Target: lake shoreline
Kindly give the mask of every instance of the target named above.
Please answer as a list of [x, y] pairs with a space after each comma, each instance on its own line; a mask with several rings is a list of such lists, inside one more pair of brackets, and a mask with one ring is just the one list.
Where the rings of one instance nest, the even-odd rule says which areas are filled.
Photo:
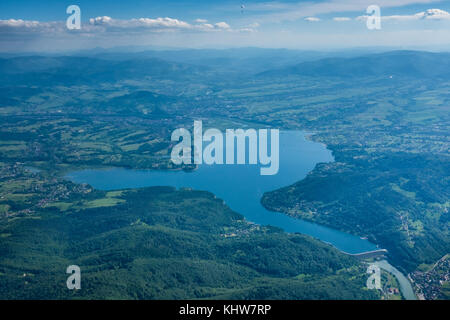
[[331, 245], [342, 253], [357, 254], [365, 254], [382, 249], [369, 241], [358, 236], [323, 225], [297, 218], [290, 217], [284, 213], [267, 210], [261, 203], [261, 199], [264, 193], [287, 186], [302, 180], [315, 168], [318, 163], [326, 163], [335, 161], [332, 154], [325, 144], [312, 141], [306, 137], [312, 133], [299, 131], [282, 131], [280, 137], [280, 147], [281, 153], [280, 172], [274, 176], [260, 176], [257, 166], [242, 165], [228, 166], [207, 166], [203, 165], [192, 171], [174, 170], [142, 170], [113, 168], [108, 170], [82, 170], [69, 173], [64, 177], [76, 183], [87, 183], [99, 190], [106, 190], [131, 189], [143, 187], [158, 186], [187, 187], [197, 190], [203, 190], [208, 191], [225, 201], [232, 210], [240, 213], [247, 221], [262, 225], [271, 225], [282, 229], [288, 233], [299, 233], [304, 234]]
[[[281, 131], [280, 139], [281, 147], [281, 162], [280, 171], [277, 175], [269, 177], [260, 176], [257, 166], [227, 166], [223, 165], [211, 166], [202, 165], [194, 170], [185, 171], [181, 170], [158, 170], [124, 169], [107, 167], [103, 169], [81, 170], [66, 174], [66, 178], [75, 182], [87, 183], [97, 189], [125, 189], [149, 186], [164, 185], [178, 187], [188, 187], [198, 190], [210, 191], [227, 203], [230, 208], [240, 213], [249, 221], [264, 225], [273, 225], [289, 232], [297, 232], [309, 235], [325, 242], [331, 243], [335, 247], [345, 252], [354, 253], [360, 253], [379, 249], [376, 245], [357, 236], [303, 219], [294, 218], [282, 213], [268, 210], [261, 203], [262, 195], [266, 192], [290, 185], [304, 178], [318, 164], [335, 161], [330, 150], [323, 144], [312, 141], [306, 138], [312, 132], [294, 131]], [[241, 198], [244, 194], [248, 194], [246, 198]]]

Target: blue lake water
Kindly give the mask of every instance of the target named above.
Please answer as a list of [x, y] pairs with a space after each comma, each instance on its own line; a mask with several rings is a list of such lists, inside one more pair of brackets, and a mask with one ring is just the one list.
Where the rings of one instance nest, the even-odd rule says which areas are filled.
[[313, 142], [305, 139], [305, 133], [298, 131], [280, 132], [280, 165], [278, 174], [271, 176], [260, 176], [260, 165], [200, 165], [198, 169], [192, 172], [176, 171], [135, 170], [119, 168], [83, 170], [69, 173], [66, 178], [78, 183], [87, 183], [100, 190], [110, 190], [156, 186], [188, 187], [198, 190], [207, 190], [224, 200], [229, 207], [245, 216], [246, 220], [262, 225], [269, 225], [281, 228], [288, 232], [306, 234], [328, 243], [347, 253], [358, 253], [376, 250], [376, 246], [368, 241], [355, 236], [337, 230], [299, 219], [292, 218], [280, 213], [272, 212], [265, 209], [260, 202], [263, 193], [290, 185], [302, 179], [320, 162], [330, 162], [334, 160], [331, 153], [325, 145]]

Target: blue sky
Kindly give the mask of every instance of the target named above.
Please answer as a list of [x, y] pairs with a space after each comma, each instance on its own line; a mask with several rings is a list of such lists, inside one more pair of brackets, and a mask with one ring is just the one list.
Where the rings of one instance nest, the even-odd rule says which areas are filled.
[[[45, 51], [87, 49], [92, 47], [137, 46], [142, 46], [213, 48], [249, 46], [325, 50], [343, 49], [355, 47], [381, 47], [418, 48], [440, 50], [450, 50], [450, 1], [426, 0], [283, 0], [276, 1], [194, 0], [171, 1], [120, 0], [23, 0], [19, 1], [1, 0], [0, 5], [0, 51]], [[66, 7], [74, 4], [81, 8], [82, 29], [76, 32], [65, 29]], [[382, 30], [367, 30], [365, 18], [367, 5], [377, 4], [381, 7], [382, 21]]]

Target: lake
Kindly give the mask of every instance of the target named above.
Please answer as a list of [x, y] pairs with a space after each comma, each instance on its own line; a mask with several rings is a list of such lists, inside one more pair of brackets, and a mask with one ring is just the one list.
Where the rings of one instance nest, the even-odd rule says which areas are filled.
[[260, 203], [262, 195], [266, 192], [290, 185], [302, 179], [314, 168], [317, 163], [334, 161], [331, 151], [327, 149], [325, 145], [307, 140], [306, 133], [298, 131], [285, 131], [280, 133], [280, 165], [278, 174], [271, 176], [260, 176], [260, 165], [200, 165], [197, 170], [191, 172], [175, 171], [135, 170], [119, 168], [83, 170], [70, 173], [65, 177], [77, 183], [87, 183], [97, 189], [104, 190], [109, 190], [155, 186], [173, 186], [178, 188], [185, 187], [212, 192], [218, 197], [224, 200], [229, 207], [243, 215], [247, 220], [260, 225], [269, 225], [278, 227], [288, 232], [306, 234], [332, 245], [342, 251], [353, 254], [376, 250], [377, 246], [370, 242], [353, 235], [303, 220], [290, 217], [284, 214], [266, 210]]

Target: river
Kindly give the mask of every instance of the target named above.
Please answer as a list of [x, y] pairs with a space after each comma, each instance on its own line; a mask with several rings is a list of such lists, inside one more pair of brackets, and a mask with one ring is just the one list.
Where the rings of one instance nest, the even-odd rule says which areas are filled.
[[414, 293], [412, 286], [410, 282], [400, 271], [390, 264], [385, 260], [380, 260], [382, 261], [377, 261], [373, 263], [378, 266], [380, 268], [394, 275], [399, 283], [400, 289], [403, 295], [406, 300], [415, 300], [417, 299]]

